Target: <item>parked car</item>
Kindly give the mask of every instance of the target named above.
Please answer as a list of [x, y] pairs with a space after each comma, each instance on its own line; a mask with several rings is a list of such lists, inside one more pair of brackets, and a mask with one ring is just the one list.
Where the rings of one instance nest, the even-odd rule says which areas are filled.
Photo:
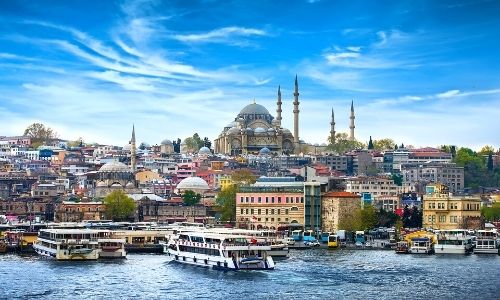
[[319, 247], [320, 245], [320, 243], [316, 240], [312, 241], [308, 241], [304, 242], [304, 245], [311, 247]]

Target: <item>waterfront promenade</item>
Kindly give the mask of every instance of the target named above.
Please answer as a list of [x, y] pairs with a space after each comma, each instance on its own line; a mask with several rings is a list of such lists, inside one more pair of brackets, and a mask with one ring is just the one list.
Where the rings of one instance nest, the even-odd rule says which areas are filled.
[[274, 271], [240, 272], [223, 272], [166, 262], [166, 256], [149, 254], [131, 254], [125, 261], [61, 262], [47, 260], [36, 256], [0, 255], [0, 277], [2, 281], [0, 288], [0, 299], [24, 299], [28, 298], [45, 299], [70, 298], [77, 299], [99, 299], [106, 297], [128, 299], [220, 299], [228, 297], [236, 299], [278, 299], [377, 298], [390, 299], [413, 298], [442, 299], [461, 298], [496, 299], [500, 273], [500, 258], [496, 255], [478, 256], [397, 255], [392, 251], [368, 251], [313, 249], [304, 251], [292, 250], [289, 259], [278, 262]]

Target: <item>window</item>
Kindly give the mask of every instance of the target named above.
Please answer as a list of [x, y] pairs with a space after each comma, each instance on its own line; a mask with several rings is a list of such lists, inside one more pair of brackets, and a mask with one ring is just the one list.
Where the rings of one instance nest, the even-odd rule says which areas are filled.
[[266, 203], [269, 203], [269, 199], [270, 198], [266, 197]]
[[278, 203], [281, 203], [281, 197], [278, 197], [277, 199]]
[[299, 210], [298, 207], [294, 206], [293, 208], [292, 206], [290, 210], [293, 211], [298, 211]]
[[271, 214], [274, 215], [274, 209], [271, 209]]
[[289, 209], [285, 209], [285, 214], [288, 215], [289, 213]]
[[274, 197], [271, 197], [271, 203], [274, 203], [275, 200]]
[[258, 203], [261, 203], [262, 201], [261, 197], [258, 197]]
[[241, 213], [243, 215], [244, 213], [244, 209], [241, 209], [240, 211], [240, 215]]
[[258, 209], [257, 212], [258, 215], [262, 214], [261, 213], [261, 209]]

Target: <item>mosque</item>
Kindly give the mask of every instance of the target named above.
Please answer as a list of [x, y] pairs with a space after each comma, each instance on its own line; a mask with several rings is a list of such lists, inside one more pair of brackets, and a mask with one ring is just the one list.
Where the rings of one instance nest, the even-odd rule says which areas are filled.
[[[301, 146], [305, 143], [299, 139], [299, 100], [298, 81], [296, 75], [295, 82], [293, 109], [294, 123], [293, 135], [290, 130], [281, 126], [282, 117], [281, 115], [282, 111], [281, 107], [282, 103], [280, 86], [278, 88], [276, 118], [273, 117], [265, 107], [255, 102], [244, 107], [232, 122], [228, 124], [214, 141], [215, 153], [225, 154], [235, 156], [241, 154], [301, 154]], [[353, 103], [351, 103], [350, 130], [350, 139], [354, 141], [354, 110]], [[332, 109], [330, 137], [330, 141], [335, 141], [335, 124], [333, 111]]]

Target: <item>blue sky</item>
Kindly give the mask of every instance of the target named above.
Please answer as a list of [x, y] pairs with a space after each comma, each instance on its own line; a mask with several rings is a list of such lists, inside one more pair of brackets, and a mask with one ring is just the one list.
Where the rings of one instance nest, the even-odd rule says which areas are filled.
[[356, 138], [362, 141], [389, 137], [400, 143], [422, 146], [453, 144], [478, 148], [487, 144], [500, 148], [500, 1], [452, 1], [96, 1], [0, 1], [0, 135], [18, 135], [32, 122], [41, 122], [53, 128], [63, 138], [125, 145], [130, 138], [131, 126], [135, 123], [138, 140], [155, 144], [166, 138], [184, 138], [196, 132], [213, 140], [245, 105], [254, 102], [265, 105], [274, 116], [277, 89], [280, 84], [283, 96], [283, 126], [292, 129], [293, 79], [298, 74], [300, 94], [300, 138], [311, 143], [325, 143], [329, 132], [330, 110], [335, 110], [337, 132], [348, 132], [350, 101], [354, 99], [356, 114]]

